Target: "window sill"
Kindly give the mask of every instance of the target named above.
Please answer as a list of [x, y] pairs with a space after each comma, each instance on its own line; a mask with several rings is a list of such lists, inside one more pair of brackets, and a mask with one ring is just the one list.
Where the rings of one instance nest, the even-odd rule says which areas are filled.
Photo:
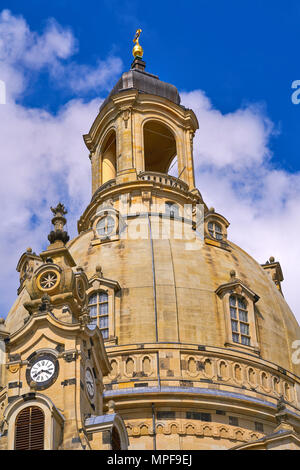
[[231, 249], [229, 245], [226, 241], [222, 240], [223, 241], [213, 239], [206, 236], [205, 239], [205, 243], [209, 245], [215, 246], [219, 248], [223, 249], [227, 251], [231, 251]]
[[244, 345], [240, 343], [230, 342], [226, 342], [224, 343], [225, 347], [229, 347], [236, 350], [243, 351], [250, 351], [255, 354], [260, 355], [260, 350], [255, 346], [250, 346]]
[[104, 345], [106, 346], [110, 346], [117, 345], [118, 343], [118, 337], [116, 336], [114, 337], [110, 336], [109, 338], [105, 339], [104, 340]]
[[106, 243], [117, 241], [119, 240], [119, 236], [117, 235], [118, 236], [114, 236], [101, 239], [100, 238], [98, 239], [92, 240], [91, 243], [92, 246], [100, 245]]

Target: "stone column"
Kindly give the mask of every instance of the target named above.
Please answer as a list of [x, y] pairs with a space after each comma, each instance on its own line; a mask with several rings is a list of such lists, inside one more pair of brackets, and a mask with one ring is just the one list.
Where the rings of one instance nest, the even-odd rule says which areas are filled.
[[90, 155], [91, 164], [92, 182], [92, 194], [94, 194], [94, 193], [101, 184], [101, 180], [100, 177], [101, 177], [99, 169], [99, 156], [97, 156], [96, 152], [91, 152]]
[[134, 112], [132, 115], [133, 140], [133, 146], [134, 166], [138, 175], [140, 171], [141, 172], [145, 171], [144, 153], [143, 140], [142, 117], [140, 113]]
[[191, 129], [187, 129], [185, 132], [185, 163], [186, 167], [185, 174], [186, 178], [185, 180], [189, 185], [189, 189], [192, 190], [195, 186], [194, 168], [193, 159], [193, 145], [194, 131]]

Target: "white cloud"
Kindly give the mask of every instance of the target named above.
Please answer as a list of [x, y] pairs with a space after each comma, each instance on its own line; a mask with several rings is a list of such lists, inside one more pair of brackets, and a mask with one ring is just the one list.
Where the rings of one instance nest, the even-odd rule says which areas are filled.
[[76, 51], [76, 42], [71, 31], [63, 28], [52, 19], [48, 21], [45, 31], [39, 36], [33, 33], [31, 35], [31, 43], [30, 47], [25, 49], [23, 59], [24, 63], [29, 67], [35, 68], [39, 69], [49, 64], [53, 65], [56, 61], [70, 57]]
[[25, 109], [21, 106], [9, 104], [0, 106], [0, 128], [1, 154], [0, 166], [1, 182], [0, 191], [1, 207], [0, 258], [5, 269], [0, 272], [1, 298], [3, 303], [12, 303], [18, 283], [15, 273], [16, 262], [28, 245], [39, 251], [47, 245], [47, 235], [50, 230], [50, 222], [51, 214], [49, 208], [61, 200], [66, 201], [70, 212], [68, 218], [72, 234], [75, 235], [76, 220], [89, 201], [90, 195], [90, 164], [82, 137], [87, 131], [98, 111], [100, 100], [94, 100], [86, 104], [79, 100], [74, 100], [61, 109], [58, 114], [54, 116], [42, 110]]
[[122, 61], [116, 57], [110, 57], [105, 61], [99, 61], [95, 67], [73, 63], [71, 63], [66, 66], [60, 66], [58, 63], [50, 72], [52, 77], [58, 81], [63, 88], [65, 84], [75, 92], [85, 92], [91, 89], [110, 89], [115, 84], [113, 79], [122, 72]]
[[0, 78], [7, 83], [7, 101], [13, 100], [23, 93], [31, 77], [42, 69], [46, 69], [57, 87], [68, 88], [75, 92], [86, 92], [92, 89], [97, 90], [109, 89], [115, 77], [122, 71], [122, 61], [117, 57], [109, 57], [105, 60], [99, 60], [98, 64], [94, 67], [72, 61], [71, 58], [78, 50], [77, 42], [70, 28], [64, 28], [53, 19], [49, 19], [43, 32], [39, 34], [31, 30], [23, 17], [14, 15], [8, 10], [3, 10], [0, 14]]
[[196, 151], [195, 156], [199, 165], [203, 163], [213, 165], [217, 167], [223, 167], [227, 165], [234, 165], [235, 169], [245, 168], [254, 164], [260, 163], [270, 157], [270, 152], [268, 146], [269, 139], [274, 131], [274, 127], [271, 121], [267, 117], [262, 114], [260, 105], [253, 105], [224, 115], [218, 110], [213, 108], [211, 102], [202, 90], [196, 90], [189, 93], [182, 93], [181, 97], [184, 105], [194, 110], [199, 120], [200, 128], [195, 138], [195, 147]]
[[60, 61], [67, 58], [75, 52], [75, 40], [70, 30], [64, 29], [53, 20], [49, 20], [44, 31], [41, 35], [31, 31], [23, 17], [12, 15], [9, 10], [3, 10], [0, 14], [0, 76], [7, 84], [8, 101], [15, 98], [23, 92], [30, 74], [29, 71], [37, 71], [46, 66], [50, 67], [50, 70], [60, 65]]

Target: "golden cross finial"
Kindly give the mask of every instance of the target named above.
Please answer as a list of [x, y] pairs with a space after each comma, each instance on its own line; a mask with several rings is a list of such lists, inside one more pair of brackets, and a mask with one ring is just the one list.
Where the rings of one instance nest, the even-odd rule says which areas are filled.
[[141, 29], [137, 29], [136, 33], [135, 34], [135, 38], [134, 36], [133, 42], [137, 43], [138, 45], [140, 35], [142, 31]]
[[141, 29], [137, 29], [136, 34], [135, 32], [135, 36], [133, 40], [133, 41], [135, 44], [135, 45], [132, 52], [134, 57], [138, 57], [142, 58], [143, 56], [143, 49], [141, 45], [139, 43], [139, 38], [142, 31]]

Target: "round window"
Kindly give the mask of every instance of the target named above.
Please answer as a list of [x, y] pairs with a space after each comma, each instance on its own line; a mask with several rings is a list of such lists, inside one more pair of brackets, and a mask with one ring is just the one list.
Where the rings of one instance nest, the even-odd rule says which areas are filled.
[[102, 218], [101, 218], [99, 222], [97, 223], [96, 228], [98, 235], [102, 238], [107, 237], [113, 233], [115, 226], [115, 221], [113, 217], [111, 216], [107, 216]]
[[59, 283], [60, 279], [60, 277], [59, 273], [53, 270], [47, 270], [42, 273], [38, 276], [37, 283], [39, 289], [45, 291], [50, 291], [56, 288]]

